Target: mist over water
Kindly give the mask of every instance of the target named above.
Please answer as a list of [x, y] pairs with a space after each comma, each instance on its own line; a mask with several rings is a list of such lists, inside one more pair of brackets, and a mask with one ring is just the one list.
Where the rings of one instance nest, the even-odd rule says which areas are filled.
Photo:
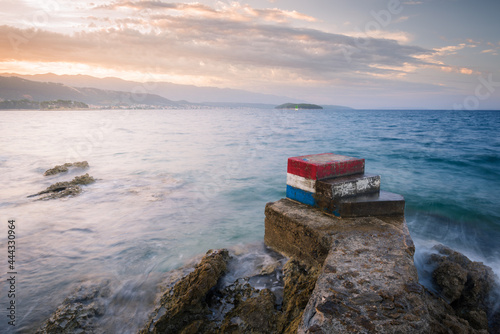
[[[264, 203], [285, 197], [287, 157], [317, 153], [332, 152], [366, 159], [366, 171], [382, 175], [382, 189], [402, 194], [406, 200], [406, 220], [417, 247], [416, 262], [436, 243], [442, 243], [464, 253], [473, 260], [484, 262], [500, 275], [500, 205], [498, 197], [500, 186], [500, 112], [402, 111], [288, 111], [243, 109], [236, 110], [87, 111], [2, 111], [0, 125], [0, 190], [1, 248], [6, 257], [7, 219], [16, 219], [16, 263], [19, 280], [16, 294], [18, 330], [28, 332], [36, 328], [80, 285], [109, 280], [111, 289], [103, 321], [112, 332], [135, 333], [143, 324], [158, 292], [157, 287], [168, 271], [183, 265], [210, 249], [226, 247], [251, 249], [252, 259], [266, 259], [262, 246], [264, 231]], [[78, 197], [46, 201], [34, 201], [26, 196], [40, 191], [58, 181], [66, 181], [87, 172], [97, 179], [96, 183], [84, 187], [84, 192]], [[44, 178], [43, 172], [57, 164], [87, 160], [91, 167], [86, 171], [74, 169], [68, 173]], [[0, 293], [6, 296], [7, 286], [3, 280], [0, 284]], [[7, 321], [1, 320], [0, 331], [8, 330]]]

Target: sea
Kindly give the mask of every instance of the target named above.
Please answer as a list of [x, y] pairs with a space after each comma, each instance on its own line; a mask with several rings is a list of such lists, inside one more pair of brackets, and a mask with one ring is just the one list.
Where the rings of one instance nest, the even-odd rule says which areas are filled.
[[[0, 284], [1, 302], [0, 333], [32, 333], [80, 286], [104, 281], [109, 283], [100, 320], [103, 333], [136, 333], [144, 324], [160, 291], [161, 283], [169, 271], [187, 265], [211, 249], [228, 248], [242, 256], [240, 266], [250, 272], [256, 262], [262, 263], [269, 254], [263, 243], [265, 204], [285, 197], [287, 157], [330, 152], [365, 159], [366, 172], [381, 175], [381, 189], [404, 195], [406, 202], [406, 220], [416, 247], [415, 259], [422, 282], [426, 284], [425, 257], [435, 244], [442, 243], [492, 267], [496, 274], [500, 275], [500, 111], [382, 110], [288, 110], [236, 108], [230, 109], [162, 110], [23, 111], [0, 111]], [[55, 182], [67, 181], [87, 172], [97, 181], [84, 187], [80, 196], [42, 201], [27, 196], [41, 191]], [[56, 176], [43, 176], [46, 170], [56, 165], [85, 160], [91, 166], [85, 170], [75, 168]], [[9, 308], [13, 300], [15, 304], [15, 327], [9, 324]], [[14, 225], [15, 249], [8, 249], [11, 232]], [[15, 275], [14, 285], [8, 279]]]

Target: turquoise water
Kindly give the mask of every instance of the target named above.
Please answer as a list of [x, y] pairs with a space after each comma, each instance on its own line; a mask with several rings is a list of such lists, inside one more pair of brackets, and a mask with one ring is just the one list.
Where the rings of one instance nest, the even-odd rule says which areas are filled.
[[[141, 326], [157, 293], [156, 287], [166, 272], [182, 265], [211, 248], [234, 247], [260, 252], [264, 233], [264, 207], [266, 202], [277, 200], [285, 196], [287, 157], [317, 153], [332, 152], [366, 159], [366, 171], [382, 175], [382, 189], [402, 194], [406, 199], [406, 218], [417, 248], [417, 257], [438, 241], [452, 247], [476, 260], [485, 262], [500, 274], [500, 135], [500, 112], [490, 111], [459, 112], [445, 111], [294, 111], [230, 109], [218, 110], [122, 111], [3, 111], [0, 115], [0, 172], [2, 186], [0, 190], [1, 248], [6, 257], [7, 219], [16, 219], [17, 243], [16, 264], [19, 278], [17, 299], [18, 331], [27, 332], [40, 325], [75, 288], [85, 282], [112, 279], [113, 286], [104, 320], [108, 332], [133, 333]], [[69, 180], [86, 172], [98, 179], [96, 183], [86, 187], [83, 194], [75, 198], [34, 202], [26, 196], [40, 191], [56, 181]], [[59, 163], [87, 160], [91, 167], [87, 171], [71, 170], [68, 174], [43, 178], [43, 172]], [[0, 330], [9, 330], [6, 320], [0, 320]], [[7, 286], [2, 279], [1, 294], [6, 296]]]

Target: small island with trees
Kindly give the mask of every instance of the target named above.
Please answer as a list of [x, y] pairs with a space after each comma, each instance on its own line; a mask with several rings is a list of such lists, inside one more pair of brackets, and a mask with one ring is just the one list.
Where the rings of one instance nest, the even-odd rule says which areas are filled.
[[302, 103], [302, 104], [289, 103], [285, 103], [275, 107], [275, 109], [292, 109], [296, 110], [303, 109], [324, 109], [321, 106], [313, 104], [306, 104]]

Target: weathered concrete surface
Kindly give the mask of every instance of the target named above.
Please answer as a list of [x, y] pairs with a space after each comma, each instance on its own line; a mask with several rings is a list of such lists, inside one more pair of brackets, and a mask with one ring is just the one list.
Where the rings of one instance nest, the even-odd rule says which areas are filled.
[[317, 180], [321, 179], [346, 175], [359, 174], [364, 174], [365, 160], [331, 153], [323, 153], [296, 157], [292, 157], [288, 159], [287, 173], [297, 175], [309, 179]]
[[304, 313], [303, 322], [299, 332], [310, 332], [319, 327], [323, 333], [343, 333], [347, 332], [366, 333], [391, 333], [395, 332], [408, 333], [424, 333], [429, 332], [428, 312], [423, 298], [424, 290], [418, 283], [417, 272], [413, 262], [414, 247], [403, 219], [399, 218], [361, 218], [341, 226], [337, 226], [333, 236], [333, 242], [331, 250], [326, 260], [312, 296]]
[[338, 219], [302, 204], [286, 199], [266, 205], [266, 230], [265, 241], [270, 247], [306, 262], [318, 262], [323, 268], [304, 313], [299, 332], [339, 333], [350, 332], [391, 332], [396, 330], [407, 333], [424, 333], [428, 328], [428, 323], [424, 320], [428, 315], [422, 296], [424, 290], [418, 283], [417, 272], [413, 262], [414, 247], [403, 217], [373, 217]]
[[382, 191], [378, 192], [380, 193], [362, 195], [350, 198], [342, 199], [338, 204], [338, 214], [342, 217], [356, 217], [379, 216], [404, 216], [405, 202], [404, 197], [398, 194]]
[[372, 193], [378, 193], [380, 190], [380, 175], [362, 174], [353, 175], [336, 178], [324, 179], [316, 182], [316, 192], [318, 196], [323, 196], [332, 200], [334, 199], [352, 197], [354, 196]]
[[[413, 260], [415, 249], [403, 216], [360, 217], [340, 219], [286, 198], [266, 205], [266, 228], [265, 241], [268, 246], [304, 263], [309, 263], [321, 268], [314, 290], [303, 313], [301, 321], [297, 328], [298, 333], [482, 333], [488, 333], [484, 328], [484, 323], [480, 326], [474, 323], [474, 315], [483, 316], [479, 311], [468, 309], [469, 319], [463, 316], [464, 312], [455, 310], [442, 299], [433, 295], [418, 283], [418, 276]], [[456, 279], [448, 276], [450, 280]]]
[[275, 250], [287, 256], [296, 258], [304, 262], [314, 266], [321, 267], [330, 249], [331, 241], [332, 240], [330, 235], [332, 222], [332, 217], [328, 216], [317, 210], [315, 210], [306, 205], [287, 199], [283, 199], [276, 202], [267, 204], [265, 210], [265, 235], [264, 240], [266, 244]]

